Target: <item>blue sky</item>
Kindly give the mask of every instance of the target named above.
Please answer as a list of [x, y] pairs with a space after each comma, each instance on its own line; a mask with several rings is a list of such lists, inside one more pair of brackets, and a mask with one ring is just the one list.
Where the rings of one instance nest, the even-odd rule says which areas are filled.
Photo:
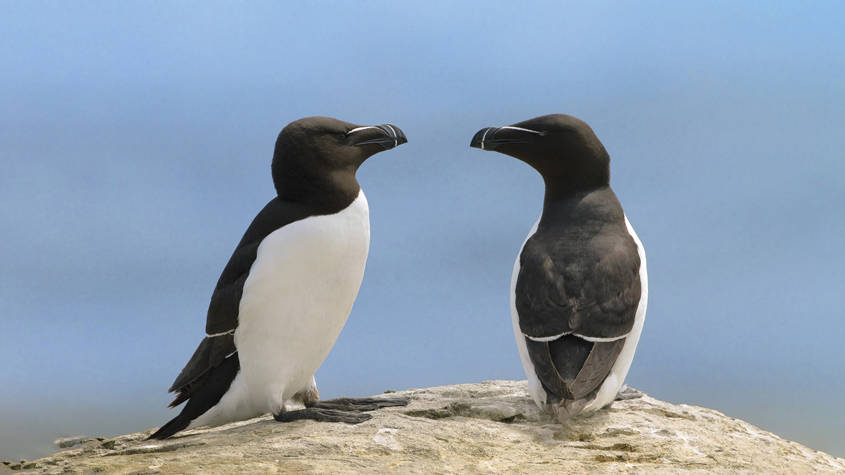
[[53, 438], [68, 434], [113, 435], [157, 426], [171, 417], [166, 390], [202, 336], [207, 302], [220, 271], [255, 213], [274, 195], [268, 167], [276, 134], [288, 122], [308, 115], [327, 115], [362, 124], [390, 122], [402, 127], [411, 142], [367, 162], [358, 175], [371, 207], [372, 241], [364, 284], [344, 332], [317, 376], [323, 396], [362, 395], [403, 388], [523, 376], [509, 325], [508, 290], [513, 258], [540, 210], [543, 189], [539, 175], [517, 160], [467, 148], [474, 131], [554, 112], [574, 114], [590, 123], [612, 156], [612, 185], [648, 250], [650, 310], [628, 382], [658, 398], [711, 407], [835, 455], [845, 456], [843, 309], [845, 210], [845, 36], [840, 22], [845, 9], [838, 3], [709, 2], [699, 5], [638, 2], [493, 2], [427, 2], [411, 6], [388, 2], [311, 2], [299, 6], [276, 3], [1, 2], [0, 7], [0, 164], [0, 307], [0, 457], [33, 457], [50, 452]]

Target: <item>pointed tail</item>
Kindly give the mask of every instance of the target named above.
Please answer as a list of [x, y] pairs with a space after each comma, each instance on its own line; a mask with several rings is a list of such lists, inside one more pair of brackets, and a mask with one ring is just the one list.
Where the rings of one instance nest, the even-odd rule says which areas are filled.
[[239, 371], [240, 366], [237, 352], [233, 353], [218, 366], [214, 368], [200, 381], [196, 385], [192, 385], [190, 395], [180, 394], [177, 399], [187, 399], [187, 403], [178, 416], [167, 422], [147, 439], [165, 439], [188, 427], [192, 421], [216, 405], [228, 390]]

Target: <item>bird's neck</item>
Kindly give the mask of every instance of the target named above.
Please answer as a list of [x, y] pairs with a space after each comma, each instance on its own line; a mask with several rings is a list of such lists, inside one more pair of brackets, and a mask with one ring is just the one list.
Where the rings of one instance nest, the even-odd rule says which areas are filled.
[[355, 178], [354, 171], [337, 171], [328, 174], [312, 176], [304, 175], [286, 175], [274, 183], [280, 200], [303, 204], [313, 209], [320, 214], [333, 214], [346, 208], [359, 196], [360, 186]]
[[540, 226], [550, 225], [550, 223], [565, 223], [575, 220], [592, 219], [590, 217], [601, 218], [609, 213], [615, 213], [614, 208], [618, 208], [621, 213], [621, 207], [609, 185], [580, 189], [570, 189], [549, 187], [547, 183], [542, 214], [540, 220]]

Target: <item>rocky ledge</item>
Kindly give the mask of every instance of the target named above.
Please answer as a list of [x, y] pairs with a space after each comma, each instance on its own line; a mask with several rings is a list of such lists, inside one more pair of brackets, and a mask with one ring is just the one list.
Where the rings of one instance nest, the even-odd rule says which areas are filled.
[[490, 381], [481, 383], [406, 390], [389, 395], [410, 397], [410, 406], [377, 410], [371, 420], [357, 425], [303, 421], [281, 424], [266, 416], [214, 428], [188, 431], [167, 441], [145, 441], [151, 430], [108, 439], [84, 439], [65, 443], [76, 445], [51, 456], [27, 463], [5, 465], [5, 469], [25, 469], [47, 473], [103, 472], [112, 473], [369, 473], [380, 472], [421, 473], [616, 473], [623, 472], [664, 473], [671, 472], [845, 473], [845, 461], [780, 437], [708, 408], [671, 404], [646, 396], [614, 402], [611, 407], [563, 426], [538, 410], [527, 395], [524, 381]]

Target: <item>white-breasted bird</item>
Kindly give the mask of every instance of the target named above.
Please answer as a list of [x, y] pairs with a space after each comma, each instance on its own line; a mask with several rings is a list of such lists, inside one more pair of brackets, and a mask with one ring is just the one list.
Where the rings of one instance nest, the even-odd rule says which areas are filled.
[[[402, 130], [390, 124], [362, 126], [326, 117], [309, 117], [290, 123], [278, 134], [272, 164], [272, 175], [277, 195], [255, 217], [223, 270], [211, 299], [207, 315], [206, 335], [169, 390], [178, 394], [170, 407], [188, 401], [181, 413], [149, 437], [162, 440], [184, 429], [245, 419], [271, 412], [279, 422], [307, 418], [325, 421], [360, 422], [371, 417], [360, 412], [386, 406], [407, 404], [407, 400], [383, 398], [343, 399], [320, 402], [314, 374], [330, 352], [348, 317], [362, 281], [370, 240], [368, 203], [354, 175], [362, 163], [372, 155], [408, 142]], [[285, 411], [285, 403], [294, 399], [306, 404], [305, 410]]]

